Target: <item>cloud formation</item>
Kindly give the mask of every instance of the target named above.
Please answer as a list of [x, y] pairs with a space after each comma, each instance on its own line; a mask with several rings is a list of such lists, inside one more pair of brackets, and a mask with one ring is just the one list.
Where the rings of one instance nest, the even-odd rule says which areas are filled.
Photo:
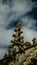
[[[21, 1], [22, 0], [17, 1], [19, 0], [15, 0], [11, 2], [13, 2], [13, 4], [11, 8], [10, 9], [9, 5], [6, 5], [0, 4], [0, 20], [1, 24], [0, 22], [1, 26], [3, 23], [3, 25], [7, 25], [9, 22], [14, 21], [21, 17], [21, 15], [27, 14], [26, 13], [26, 12], [31, 10], [32, 8], [33, 3], [30, 1], [25, 0]], [[2, 23], [2, 21], [3, 21], [3, 22]]]

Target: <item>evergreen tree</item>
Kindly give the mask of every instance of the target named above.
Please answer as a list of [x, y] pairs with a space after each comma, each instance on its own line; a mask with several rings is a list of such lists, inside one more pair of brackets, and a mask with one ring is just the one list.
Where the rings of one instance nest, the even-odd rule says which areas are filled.
[[[24, 52], [24, 48], [23, 45], [24, 45], [24, 40], [23, 41], [24, 37], [21, 34], [23, 33], [23, 31], [21, 31], [21, 23], [18, 22], [16, 26], [16, 29], [14, 30], [15, 34], [12, 35], [14, 37], [14, 40], [11, 40], [12, 45], [9, 46], [10, 49], [11, 49], [11, 55], [13, 55], [14, 58], [14, 62], [16, 58], [16, 54], [18, 54], [19, 53], [21, 54], [26, 52]], [[15, 46], [17, 46], [15, 47]], [[18, 47], [16, 48], [16, 47]], [[19, 48], [17, 49], [17, 48]], [[18, 49], [19, 49], [19, 50]], [[18, 50], [18, 51], [17, 51]]]

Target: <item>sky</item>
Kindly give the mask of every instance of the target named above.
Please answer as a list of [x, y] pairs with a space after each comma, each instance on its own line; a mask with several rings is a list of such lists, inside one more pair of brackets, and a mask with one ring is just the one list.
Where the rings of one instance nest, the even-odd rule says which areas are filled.
[[31, 42], [32, 45], [32, 39], [34, 37], [36, 37], [37, 40], [37, 1], [35, 0], [0, 0], [0, 59], [2, 59], [4, 55], [8, 50], [8, 47], [11, 43], [10, 42], [12, 38], [13, 40], [12, 35], [14, 33], [14, 29], [18, 21], [21, 22], [22, 27], [21, 25], [21, 27], [23, 31], [24, 41], [26, 41]]

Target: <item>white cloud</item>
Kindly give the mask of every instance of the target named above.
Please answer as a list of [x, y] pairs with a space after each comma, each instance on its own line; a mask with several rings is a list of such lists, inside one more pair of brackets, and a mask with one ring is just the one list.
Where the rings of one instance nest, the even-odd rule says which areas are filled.
[[[36, 25], [36, 20], [35, 20], [28, 16], [24, 17], [23, 17], [19, 20], [22, 21], [23, 27], [22, 29], [24, 33], [24, 40], [30, 42], [31, 42], [32, 45], [32, 39], [34, 36], [37, 40], [37, 36]], [[30, 28], [31, 28], [31, 29], [30, 30]]]
[[17, 19], [18, 18], [22, 15], [26, 14], [26, 12], [32, 10], [32, 7], [33, 3], [32, 2], [28, 0], [29, 1], [25, 0], [20, 1], [22, 0], [17, 1], [19, 0], [15, 0], [11, 2], [13, 3], [13, 4], [11, 8], [7, 5], [0, 4], [0, 25], [5, 26], [3, 25], [7, 25], [12, 19], [12, 21]]
[[7, 51], [6, 49], [0, 49], [0, 58], [1, 60]]
[[32, 2], [28, 0], [29, 1], [25, 0], [20, 1], [22, 0], [17, 1], [19, 0], [14, 0], [13, 4], [14, 3], [13, 9], [12, 7], [13, 11], [20, 12], [21, 13], [22, 12], [26, 13], [27, 11], [31, 10], [32, 4]]
[[3, 28], [1, 28], [0, 31], [0, 59], [2, 59], [4, 55], [8, 50], [7, 51], [8, 48], [7, 47], [12, 44], [10, 42], [11, 40], [12, 38], [13, 40], [12, 36], [13, 30], [6, 30]]
[[36, 20], [35, 20], [28, 16], [25, 16], [21, 18], [20, 21], [22, 21], [23, 26], [29, 29], [37, 30], [36, 29]]
[[2, 28], [1, 30], [0, 28], [0, 46], [5, 46], [10, 45], [10, 40], [11, 42], [13, 30], [6, 30]]
[[23, 30], [24, 40], [30, 42], [31, 42], [32, 45], [32, 39], [35, 37], [37, 40], [37, 32], [32, 30], [31, 28], [31, 30], [27, 28], [23, 27], [22, 30]]

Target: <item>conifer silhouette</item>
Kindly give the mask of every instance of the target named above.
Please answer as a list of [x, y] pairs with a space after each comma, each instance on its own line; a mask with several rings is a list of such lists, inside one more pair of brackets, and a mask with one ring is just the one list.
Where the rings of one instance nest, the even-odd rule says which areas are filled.
[[[21, 30], [21, 23], [18, 22], [16, 26], [16, 29], [14, 30], [15, 32], [16, 33], [12, 35], [14, 38], [14, 40], [11, 40], [12, 46], [11, 44], [10, 49], [14, 47], [15, 46], [17, 46], [19, 48], [19, 52], [22, 53], [24, 53], [24, 48], [23, 46], [24, 42], [23, 38], [24, 40], [24, 38], [21, 34], [24, 32], [22, 31]], [[13, 49], [16, 50], [16, 48]]]

